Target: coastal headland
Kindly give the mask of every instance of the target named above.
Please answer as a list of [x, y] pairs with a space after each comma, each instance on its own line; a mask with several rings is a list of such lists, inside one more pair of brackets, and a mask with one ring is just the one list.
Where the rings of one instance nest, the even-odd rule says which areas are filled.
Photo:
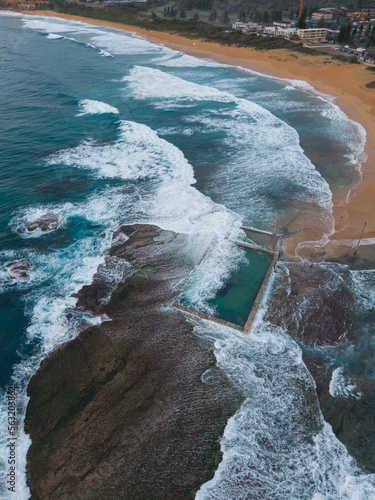
[[[361, 64], [352, 64], [336, 60], [327, 55], [312, 55], [302, 52], [292, 52], [286, 49], [267, 50], [230, 46], [183, 37], [178, 34], [149, 30], [134, 26], [49, 11], [34, 11], [28, 14], [56, 17], [109, 27], [133, 33], [152, 41], [196, 57], [212, 59], [218, 62], [261, 73], [272, 77], [293, 80], [292, 85], [333, 100], [350, 119], [362, 125], [366, 132], [365, 154], [361, 163], [361, 180], [357, 185], [338, 188], [333, 192], [334, 214], [335, 223], [333, 233], [324, 244], [325, 258], [343, 255], [358, 242], [365, 221], [367, 223], [362, 240], [368, 243], [375, 243], [368, 240], [375, 238], [375, 220], [373, 216], [375, 206], [375, 90], [365, 86], [374, 80], [374, 73], [367, 70], [368, 66]], [[298, 233], [297, 237], [292, 236], [284, 241], [284, 250], [292, 256], [300, 242], [319, 240], [319, 235], [311, 234], [304, 220], [298, 221], [288, 230], [292, 233]], [[307, 89], [306, 82], [313, 88]], [[320, 216], [318, 208], [316, 216]]]
[[[78, 293], [78, 307], [106, 314], [110, 320], [84, 330], [73, 340], [64, 344], [47, 357], [31, 380], [28, 388], [29, 400], [25, 428], [33, 441], [28, 454], [28, 481], [33, 498], [127, 499], [156, 498], [164, 499], [193, 498], [200, 485], [212, 478], [221, 459], [220, 443], [227, 421], [242, 404], [245, 398], [216, 364], [212, 342], [198, 338], [183, 313], [171, 307], [186, 276], [196, 263], [191, 250], [197, 239], [146, 225], [122, 226], [115, 236], [114, 243], [104, 265], [100, 267], [92, 285], [86, 286]], [[106, 269], [115, 266], [122, 271], [123, 277], [107, 303]]]
[[[84, 330], [73, 340], [61, 346], [45, 359], [29, 384], [28, 393], [30, 397], [25, 427], [32, 440], [28, 456], [27, 472], [32, 498], [193, 498], [200, 485], [212, 478], [221, 460], [220, 443], [227, 421], [243, 403], [244, 396], [217, 366], [212, 344], [197, 337], [190, 323], [182, 313], [170, 307], [181, 289], [183, 281], [200, 258], [188, 249], [195, 244], [188, 236], [161, 230], [153, 225], [122, 226], [114, 238], [114, 245], [91, 285], [78, 292], [78, 307], [109, 316], [110, 320]], [[370, 218], [374, 212], [375, 170], [373, 163], [375, 151], [375, 90], [365, 87], [374, 78], [364, 65], [347, 64], [324, 56], [289, 52], [283, 49], [268, 51], [232, 47], [185, 38], [178, 35], [145, 30], [129, 26], [43, 11], [33, 13], [102, 25], [135, 33], [150, 40], [198, 57], [207, 58], [274, 77], [293, 80], [296, 87], [305, 88], [305, 81], [313, 87], [308, 91], [326, 94], [350, 117], [366, 129], [366, 145], [361, 182], [334, 192], [335, 232], [328, 238], [335, 242], [324, 246], [324, 258], [345, 254], [357, 241], [364, 222], [368, 222], [363, 238], [375, 238], [375, 221]], [[331, 278], [317, 266], [306, 268], [303, 274], [297, 265], [291, 276], [291, 294], [276, 290], [272, 298], [279, 307], [272, 308], [268, 318], [273, 324], [290, 328], [290, 311], [301, 305], [308, 292], [313, 306], [320, 291], [320, 283]], [[315, 379], [323, 413], [350, 452], [356, 438], [350, 415], [354, 411], [363, 421], [374, 418], [372, 414], [365, 414], [356, 401], [351, 408], [344, 405], [337, 411], [328, 390], [332, 373], [304, 355], [305, 361]], [[316, 342], [314, 326], [324, 307], [325, 328], [321, 330], [321, 345], [335, 345], [350, 319], [343, 291], [342, 304], [325, 296], [306, 319], [310, 330], [303, 325], [295, 336], [307, 344]], [[299, 243], [315, 238], [302, 221], [295, 221], [285, 242], [285, 250], [292, 255]], [[114, 292], [105, 283], [106, 267], [120, 266], [122, 277]], [[375, 466], [365, 452], [355, 457], [369, 468]], [[365, 443], [367, 428], [364, 424], [358, 433]]]

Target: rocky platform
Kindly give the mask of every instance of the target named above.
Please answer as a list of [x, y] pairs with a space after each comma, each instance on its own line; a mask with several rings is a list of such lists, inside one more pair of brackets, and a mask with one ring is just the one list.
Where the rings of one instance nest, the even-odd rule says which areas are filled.
[[[201, 257], [197, 243], [191, 237], [162, 230], [153, 226], [125, 226], [121, 230], [125, 238], [116, 237], [116, 243], [92, 286], [84, 287], [79, 295], [79, 305], [107, 315], [112, 320], [83, 330], [77, 338], [61, 346], [45, 359], [29, 384], [28, 393], [30, 397], [25, 426], [32, 439], [27, 461], [28, 480], [33, 499], [130, 499], [188, 499], [194, 497], [201, 484], [212, 478], [221, 459], [220, 442], [226, 423], [245, 399], [217, 366], [211, 344], [205, 344], [194, 335], [192, 326], [182, 313], [170, 307], [187, 275]], [[107, 268], [122, 266], [123, 278], [107, 302], [103, 280]], [[215, 375], [203, 383], [202, 375], [209, 368]]]
[[[334, 432], [361, 466], [368, 471], [375, 472], [375, 456], [373, 452], [375, 444], [375, 431], [373, 423], [375, 418], [375, 392], [372, 377], [365, 374], [352, 375], [350, 380], [354, 385], [353, 394], [343, 394], [331, 395], [330, 384], [335, 367], [329, 350], [351, 345], [355, 348], [358, 343], [358, 335], [364, 335], [358, 328], [358, 322], [364, 319], [356, 317], [358, 306], [354, 295], [348, 267], [336, 268], [334, 264], [329, 265], [319, 264], [309, 265], [299, 263], [295, 264], [289, 263], [288, 268], [288, 284], [283, 280], [273, 289], [268, 311], [267, 318], [270, 322], [283, 328], [297, 341], [302, 350], [304, 362], [315, 380], [317, 394], [324, 419], [331, 425]], [[361, 259], [353, 260], [352, 256], [346, 256], [340, 263], [345, 265], [349, 262], [354, 269], [367, 269], [368, 261]]]

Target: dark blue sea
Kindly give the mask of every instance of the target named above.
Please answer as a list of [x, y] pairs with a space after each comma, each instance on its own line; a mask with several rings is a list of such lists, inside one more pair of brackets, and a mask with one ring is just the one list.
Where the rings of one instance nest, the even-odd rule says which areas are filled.
[[[241, 225], [300, 234], [301, 249], [321, 245], [334, 230], [332, 190], [342, 189], [343, 199], [360, 179], [365, 137], [362, 127], [348, 119], [328, 96], [319, 95], [304, 82], [279, 80], [204, 59], [198, 59], [117, 30], [77, 22], [2, 12], [0, 16], [0, 355], [1, 418], [0, 422], [0, 498], [28, 499], [25, 469], [29, 439], [23, 430], [27, 383], [42, 359], [63, 342], [75, 337], [82, 326], [106, 320], [75, 309], [74, 293], [90, 282], [111, 244], [112, 235], [121, 223], [148, 223], [194, 236], [204, 234], [211, 243], [210, 251], [190, 279], [187, 295], [193, 306], [211, 313], [209, 302], [232, 271], [244, 261], [244, 250], [234, 248], [229, 240], [245, 238]], [[214, 478], [197, 492], [197, 499], [238, 500], [248, 498], [303, 499], [375, 498], [375, 477], [359, 467], [319, 413], [320, 430], [313, 429], [296, 408], [295, 401], [304, 399], [302, 386], [314, 383], [302, 359], [302, 349], [285, 330], [274, 328], [263, 318], [268, 296], [249, 336], [220, 325], [196, 324], [196, 333], [214, 339], [218, 363], [249, 398], [228, 423], [222, 443], [223, 459]], [[373, 318], [375, 309], [374, 271], [353, 271], [337, 264], [333, 271], [337, 281], [347, 283], [368, 321], [358, 326], [366, 340], [326, 354], [335, 370], [330, 387], [332, 397], [361, 398], [355, 376], [365, 375], [374, 380]], [[17, 494], [7, 491], [8, 455], [7, 386], [17, 387]], [[47, 215], [55, 222], [42, 228], [32, 223]], [[26, 273], [14, 273], [14, 262], [26, 262]], [[287, 283], [288, 260], [278, 264]], [[253, 488], [250, 497], [246, 480], [251, 471]], [[360, 365], [366, 344], [366, 368]]]

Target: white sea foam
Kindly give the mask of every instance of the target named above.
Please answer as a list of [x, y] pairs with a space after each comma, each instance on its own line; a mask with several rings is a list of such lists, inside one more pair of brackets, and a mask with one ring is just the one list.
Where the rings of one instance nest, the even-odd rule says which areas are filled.
[[[260, 497], [268, 494], [278, 498], [353, 498], [357, 491], [364, 498], [370, 498], [374, 491], [374, 477], [360, 474], [353, 461], [322, 419], [320, 413], [313, 416], [314, 430], [304, 421], [308, 410], [302, 386], [313, 392], [313, 382], [302, 362], [300, 349], [282, 332], [274, 329], [259, 317], [256, 324], [257, 332], [247, 337], [220, 326], [197, 325], [197, 333], [215, 338], [218, 361], [249, 398], [228, 424], [222, 446], [224, 454], [223, 461], [213, 480], [202, 487], [197, 498], [221, 498], [227, 500], [247, 497], [249, 493], [248, 480]], [[98, 177], [123, 179], [129, 184], [135, 180], [132, 193], [123, 194], [123, 204], [115, 205], [117, 217], [119, 213], [133, 221], [156, 223], [164, 228], [192, 234], [204, 233], [215, 245], [200, 267], [201, 282], [219, 286], [220, 280], [236, 262], [231, 261], [232, 248], [224, 239], [233, 226], [238, 228], [241, 218], [221, 205], [214, 203], [191, 186], [194, 182], [193, 169], [181, 152], [146, 126], [122, 121], [120, 138], [109, 144], [87, 142], [51, 157], [51, 164], [61, 163], [91, 170]], [[295, 133], [287, 129], [285, 124], [260, 108], [217, 90], [188, 83], [188, 92], [184, 80], [150, 74], [148, 92], [141, 80], [142, 72], [137, 70], [139, 79], [132, 82], [136, 95], [159, 100], [158, 106], [163, 107], [163, 100], [176, 99], [173, 104], [188, 105], [197, 100], [210, 100], [226, 105], [229, 116], [201, 114], [199, 122], [214, 130], [224, 130], [228, 137], [227, 146], [237, 139], [237, 147], [244, 149], [243, 156], [234, 157], [231, 170], [238, 161], [239, 170], [225, 171], [219, 180], [221, 194], [224, 187], [229, 189], [233, 172], [234, 182], [230, 197], [254, 203], [248, 210], [261, 204], [265, 219], [268, 208], [259, 181], [274, 168], [273, 154], [280, 154], [281, 167], [278, 172], [287, 178], [297, 176], [296, 186], [314, 194], [314, 199], [330, 209], [330, 198], [325, 185], [304, 156]], [[65, 311], [74, 305], [70, 297], [72, 290], [90, 280], [109, 242], [109, 229], [100, 243], [93, 237], [79, 243], [45, 264], [50, 266], [52, 276], [63, 277], [65, 283], [56, 282], [48, 296], [30, 298], [28, 305], [32, 321], [28, 333], [30, 339], [39, 338], [46, 353], [68, 337]], [[166, 50], [134, 37], [113, 32], [95, 38], [97, 44], [119, 54], [164, 54]], [[40, 358], [17, 368], [15, 377], [25, 387]], [[108, 208], [95, 203], [92, 209], [98, 218], [102, 213], [113, 214]], [[248, 163], [248, 156], [258, 143], [259, 153]], [[100, 220], [110, 228], [117, 220]], [[242, 178], [247, 167], [254, 169], [246, 179]], [[159, 94], [149, 95], [155, 83]], [[63, 209], [66, 225], [70, 217]], [[193, 130], [190, 122], [183, 130]], [[81, 263], [79, 270], [69, 266]], [[204, 299], [197, 288], [198, 300]], [[254, 200], [249, 200], [249, 194], [255, 193]], [[282, 152], [290, 155], [287, 162]], [[258, 178], [252, 174], [258, 168]], [[260, 155], [261, 145], [266, 152]], [[57, 264], [63, 258], [65, 265]], [[249, 183], [254, 191], [248, 189]]]
[[[368, 159], [364, 152], [366, 137], [366, 131], [360, 123], [356, 122], [348, 117], [335, 102], [338, 96], [334, 96], [319, 91], [309, 84], [303, 81], [269, 76], [249, 69], [238, 67], [238, 69], [288, 84], [284, 90], [289, 88], [307, 92], [327, 104], [324, 108], [320, 110], [322, 116], [326, 116], [329, 120], [329, 125], [326, 133], [331, 137], [335, 138], [349, 146], [353, 150], [352, 163], [353, 167], [362, 175], [362, 164]], [[283, 108], [293, 106], [295, 111], [296, 103], [280, 99], [279, 93], [273, 95]], [[358, 184], [354, 184], [352, 188], [353, 189]], [[267, 92], [267, 99], [271, 97], [269, 97]]]
[[130, 71], [129, 75], [124, 77], [123, 81], [127, 82], [135, 97], [139, 98], [170, 99], [176, 99], [196, 101], [201, 101], [212, 100], [222, 102], [233, 102], [235, 98], [233, 95], [220, 91], [215, 88], [193, 83], [157, 69], [140, 66], [134, 66]]
[[47, 36], [48, 39], [63, 39], [66, 38], [61, 35], [55, 34], [53, 33], [49, 33]]
[[57, 40], [65, 40], [76, 43], [80, 44], [93, 49], [97, 51], [101, 56], [108, 57], [113, 57], [113, 55], [108, 52], [103, 50], [92, 44], [87, 42], [83, 42], [78, 40], [74, 38], [56, 34], [50, 32], [47, 36], [48, 39]]
[[31, 223], [49, 213], [52, 213], [58, 216], [59, 220], [58, 228], [65, 227], [69, 220], [75, 217], [80, 217], [93, 222], [101, 224], [108, 222], [108, 217], [115, 218], [116, 221], [121, 222], [121, 217], [115, 211], [120, 208], [123, 198], [118, 190], [105, 190], [101, 195], [95, 194], [88, 198], [86, 202], [82, 203], [73, 203], [69, 202], [61, 204], [39, 205], [33, 205], [20, 209], [14, 216], [9, 224], [11, 230], [24, 239], [33, 238], [37, 238], [57, 230], [43, 231], [39, 230], [31, 231], [27, 231], [27, 224]]
[[197, 493], [196, 500], [233, 500], [243, 498], [272, 498], [282, 500], [288, 498], [311, 499], [336, 498], [334, 499], [375, 498], [375, 475], [363, 473], [348, 454], [344, 445], [338, 441], [329, 425], [324, 422], [315, 393], [315, 384], [303, 362], [300, 349], [285, 333], [260, 319], [256, 328], [247, 336], [223, 326], [196, 319], [191, 320], [196, 324], [196, 334], [215, 340], [215, 352], [218, 363], [247, 397], [242, 406], [228, 422], [221, 443], [223, 458], [212, 480], [204, 484]]
[[[330, 239], [329, 242], [336, 245], [352, 247], [357, 246], [358, 242], [358, 239], [342, 239], [338, 240]], [[375, 245], [375, 238], [363, 238], [360, 243], [360, 247], [364, 246], [368, 246]]]
[[361, 398], [361, 393], [357, 389], [356, 384], [354, 383], [349, 375], [344, 375], [344, 370], [342, 367], [338, 367], [333, 371], [330, 383], [329, 384], [329, 393], [334, 397], [341, 397], [359, 399]]
[[164, 109], [179, 105], [196, 106], [200, 101], [220, 103], [209, 110], [186, 117], [180, 128], [182, 134], [185, 129], [200, 128], [201, 133], [214, 134], [219, 131], [225, 133], [224, 143], [230, 153], [223, 163], [216, 165], [215, 182], [211, 184], [208, 194], [236, 212], [249, 221], [253, 220], [267, 228], [274, 223], [275, 208], [272, 204], [275, 199], [277, 204], [285, 203], [285, 207], [298, 200], [321, 205], [326, 211], [324, 224], [320, 223], [320, 227], [329, 233], [333, 224], [332, 211], [332, 196], [328, 185], [301, 149], [297, 132], [272, 114], [256, 104], [215, 88], [196, 84], [155, 69], [137, 66], [124, 79], [133, 96], [139, 99], [152, 99], [156, 108]]
[[375, 270], [363, 270], [361, 271], [351, 271], [351, 276], [352, 280], [353, 288], [355, 294], [357, 306], [357, 310], [361, 311], [364, 313], [375, 312]]
[[79, 102], [80, 113], [76, 116], [80, 116], [88, 114], [101, 114], [106, 113], [119, 114], [119, 110], [115, 107], [103, 102], [95, 100], [86, 99]]
[[99, 177], [120, 178], [128, 180], [143, 179], [160, 179], [171, 178], [180, 179], [186, 186], [195, 182], [192, 168], [180, 150], [164, 140], [158, 137], [157, 133], [145, 125], [122, 120], [120, 130], [120, 138], [113, 142], [103, 145], [92, 142], [83, 143], [76, 148], [63, 151], [50, 158], [49, 163], [54, 164], [63, 163], [68, 165], [95, 171]]
[[149, 188], [143, 191], [141, 185], [137, 186], [139, 197], [138, 203], [134, 203], [133, 212], [140, 221], [156, 223], [165, 229], [186, 233], [203, 231], [214, 234], [227, 234], [231, 226], [238, 227], [241, 222], [239, 217], [221, 205], [215, 203], [191, 186], [195, 181], [192, 167], [179, 149], [159, 136], [151, 129], [145, 125], [122, 120], [119, 140], [104, 145], [94, 142], [86, 142], [75, 148], [63, 151], [51, 157], [49, 164], [63, 164], [91, 170], [99, 177], [108, 178], [120, 178], [128, 181], [141, 180], [153, 181]]
[[164, 229], [181, 233], [197, 235], [196, 244], [200, 246], [198, 234], [206, 234], [204, 244], [211, 248], [209, 254], [199, 267], [197, 274], [192, 279], [193, 284], [190, 288], [194, 301], [202, 303], [221, 286], [225, 277], [238, 263], [240, 251], [225, 239], [232, 233], [236, 234], [241, 223], [241, 219], [223, 206], [214, 202], [191, 186], [195, 181], [192, 167], [178, 148], [158, 136], [155, 132], [145, 125], [122, 121], [121, 126], [121, 134], [117, 141], [104, 145], [93, 142], [83, 144], [75, 148], [63, 151], [49, 160], [52, 164], [62, 163], [66, 165], [90, 169], [100, 177], [117, 177], [129, 181], [147, 180], [148, 184], [145, 190], [140, 183], [136, 184], [137, 199], [133, 198], [127, 214], [133, 221], [155, 224]]
[[211, 67], [215, 68], [223, 66], [222, 65], [214, 61], [209, 60], [195, 57], [164, 47], [164, 51], [166, 54], [152, 60], [151, 63], [155, 64], [159, 66], [175, 68], [182, 68]]
[[[0, 253], [0, 274], [2, 270], [2, 262], [6, 263], [20, 257], [30, 261], [33, 265], [27, 273], [31, 276], [24, 284], [21, 280], [2, 282], [1, 286], [29, 287], [30, 291], [25, 297], [25, 312], [30, 318], [30, 323], [26, 331], [27, 343], [37, 344], [34, 355], [26, 358], [16, 366], [10, 384], [17, 385], [17, 413], [19, 426], [17, 436], [17, 481], [16, 498], [26, 500], [30, 495], [26, 482], [25, 468], [27, 451], [31, 441], [22, 429], [27, 403], [26, 389], [30, 378], [38, 367], [41, 359], [62, 343], [74, 337], [83, 324], [96, 324], [107, 318], [94, 316], [89, 313], [74, 309], [77, 299], [71, 296], [84, 285], [90, 284], [98, 267], [104, 260], [104, 256], [111, 244], [112, 233], [123, 220], [122, 211], [127, 208], [122, 190], [108, 188], [100, 193], [95, 193], [84, 203], [44, 207], [44, 213], [50, 211], [58, 212], [67, 224], [75, 215], [104, 226], [102, 234], [96, 236], [91, 234], [74, 242], [68, 247], [45, 253], [27, 249], [8, 251]], [[4, 395], [0, 408], [0, 473], [1, 485], [6, 485], [7, 442], [6, 401]], [[34, 215], [43, 211], [42, 207], [32, 207], [14, 218], [12, 224], [19, 228], [19, 220], [27, 221], [28, 216], [34, 221]], [[7, 500], [14, 497], [14, 493], [0, 490], [1, 497]], [[113, 275], [112, 278], [115, 283], [119, 276]]]
[[166, 49], [159, 45], [154, 44], [136, 35], [128, 33], [114, 31], [108, 32], [101, 32], [100, 36], [95, 36], [92, 41], [98, 46], [105, 49], [112, 54], [121, 55], [142, 55], [146, 54], [155, 55], [159, 53], [164, 54]]
[[[43, 16], [31, 16], [24, 15], [22, 19], [24, 27], [38, 31], [43, 33], [48, 32], [47, 38], [53, 40], [65, 40], [81, 44], [93, 49], [99, 52], [99, 54], [105, 57], [113, 57], [112, 54], [88, 42], [77, 40], [73, 35], [87, 34], [92, 35], [102, 35], [106, 32], [92, 26], [89, 24], [78, 21], [69, 21], [61, 19], [61, 20], [58, 19], [51, 21], [51, 18]], [[65, 36], [61, 33], [67, 33], [72, 36]]]
[[41, 32], [54, 33], [71, 33], [76, 32], [94, 34], [101, 34], [103, 31], [87, 23], [55, 18], [55, 19], [45, 16], [32, 16], [24, 15], [22, 20], [24, 27]]
[[263, 78], [268, 78], [272, 80], [279, 81], [286, 84], [290, 89], [295, 89], [307, 92], [320, 97], [328, 101], [333, 102], [337, 97], [321, 92], [316, 89], [311, 85], [305, 81], [301, 80], [284, 78], [285, 77], [278, 77], [274, 75], [268, 75], [264, 73], [254, 70], [240, 66], [236, 66], [236, 68], [242, 71], [256, 75], [260, 76]]
[[5, 17], [21, 17], [24, 15], [18, 12], [3, 10], [0, 11], [0, 16]]

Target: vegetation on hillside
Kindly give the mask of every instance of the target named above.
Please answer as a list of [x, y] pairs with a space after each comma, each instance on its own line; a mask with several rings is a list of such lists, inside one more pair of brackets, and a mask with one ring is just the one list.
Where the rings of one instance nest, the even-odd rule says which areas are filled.
[[[161, 18], [152, 11], [151, 16], [140, 15], [136, 8], [122, 5], [92, 6], [82, 3], [76, 3], [63, 0], [50, 0], [49, 4], [45, 4], [45, 8], [68, 14], [126, 24], [150, 30], [161, 31], [178, 34], [187, 38], [198, 39], [209, 42], [219, 43], [224, 45], [240, 47], [249, 47], [259, 50], [267, 50], [286, 49], [293, 51], [308, 53], [312, 55], [328, 55], [318, 50], [304, 47], [302, 43], [290, 41], [281, 37], [259, 36], [252, 34], [245, 34], [240, 31], [228, 30], [224, 27], [205, 23], [195, 19], [188, 20], [175, 17], [171, 18]], [[349, 59], [342, 55], [333, 54], [329, 57], [347, 62], [357, 62], [356, 58]]]

